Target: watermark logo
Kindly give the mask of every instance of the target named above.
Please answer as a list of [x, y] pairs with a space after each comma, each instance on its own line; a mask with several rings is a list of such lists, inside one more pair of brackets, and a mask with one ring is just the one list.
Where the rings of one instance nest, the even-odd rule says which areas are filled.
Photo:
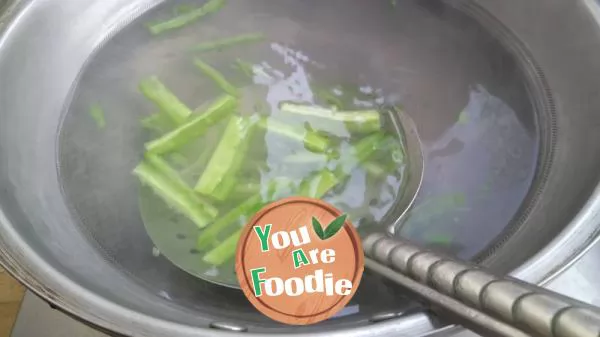
[[237, 248], [236, 261], [236, 272], [241, 288], [249, 300], [260, 312], [277, 321], [293, 325], [305, 325], [318, 323], [332, 317], [347, 305], [358, 288], [364, 268], [364, 257], [359, 236], [347, 216], [328, 203], [315, 199], [294, 197], [281, 200], [267, 206], [254, 216], [243, 232]]

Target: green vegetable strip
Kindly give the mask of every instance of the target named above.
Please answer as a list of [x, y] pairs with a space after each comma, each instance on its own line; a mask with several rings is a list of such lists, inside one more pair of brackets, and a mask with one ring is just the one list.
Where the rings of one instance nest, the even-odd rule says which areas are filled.
[[212, 265], [217, 266], [221, 265], [230, 259], [235, 256], [237, 245], [242, 233], [242, 228], [233, 234], [218, 246], [209, 252], [204, 256], [203, 261]]
[[238, 176], [244, 167], [244, 163], [248, 155], [248, 151], [250, 144], [250, 140], [253, 135], [255, 128], [255, 122], [250, 119], [245, 120], [249, 125], [249, 129], [246, 131], [245, 138], [238, 150], [233, 162], [232, 162], [226, 175], [216, 191], [211, 195], [215, 199], [221, 201], [227, 200], [234, 191], [236, 186], [239, 185]]
[[301, 184], [299, 193], [298, 194], [305, 197], [316, 198], [318, 199], [323, 197], [327, 192], [337, 185], [340, 181], [332, 171], [325, 169], [320, 172], [315, 176], [305, 181]]
[[141, 81], [139, 85], [139, 88], [143, 95], [155, 104], [175, 122], [179, 125], [185, 122], [185, 121], [193, 112], [173, 94], [155, 75]]
[[292, 185], [292, 180], [285, 178], [276, 178], [268, 184], [266, 196], [261, 193], [254, 195], [221, 217], [219, 219], [202, 231], [198, 238], [197, 248], [204, 251], [214, 245], [218, 235], [220, 233], [230, 225], [244, 216], [248, 217], [253, 215], [269, 202], [279, 197], [282, 190]]
[[386, 137], [380, 133], [376, 133], [362, 139], [353, 146], [351, 155], [346, 157], [341, 158], [340, 163], [336, 170], [338, 177], [345, 177], [350, 174], [353, 169], [360, 165], [362, 165], [379, 150], [384, 148], [387, 143], [391, 141], [391, 137]]
[[211, 196], [214, 200], [222, 201], [226, 200], [231, 194], [234, 190], [235, 187], [238, 182], [236, 178], [231, 174], [227, 174], [224, 178], [219, 186], [213, 193]]
[[[219, 193], [215, 196], [215, 194], [225, 180], [234, 178], [234, 176], [241, 167], [249, 141], [249, 137], [253, 124], [250, 119], [237, 116], [232, 116], [223, 134], [221, 139], [206, 168], [199, 180], [195, 188], [196, 191], [202, 194], [215, 197], [218, 200], [222, 200], [223, 194]], [[222, 187], [228, 189], [232, 188], [229, 183]]]
[[163, 134], [168, 132], [174, 129], [176, 125], [171, 118], [167, 115], [159, 112], [151, 115], [141, 120], [141, 125], [145, 128], [156, 132], [162, 135]]
[[309, 153], [298, 153], [296, 154], [288, 155], [282, 160], [286, 163], [295, 164], [305, 164], [324, 163], [327, 159], [327, 157], [321, 154]]
[[362, 164], [362, 165], [367, 172], [373, 176], [378, 178], [384, 176], [389, 173], [389, 170], [378, 163], [370, 162], [366, 162]]
[[391, 159], [386, 167], [389, 165], [394, 166], [394, 170], [398, 165], [404, 164], [406, 156], [404, 147], [402, 143], [396, 138], [391, 136], [387, 136], [382, 142], [381, 144], [377, 145], [378, 149], [378, 152], [384, 154], [386, 158], [391, 158]]
[[172, 181], [176, 185], [175, 187], [179, 189], [189, 189], [186, 183], [182, 180], [178, 172], [171, 167], [164, 159], [158, 156], [150, 154], [146, 154], [145, 157], [146, 162], [150, 164], [160, 173]]
[[191, 193], [187, 193], [183, 190], [179, 188], [178, 184], [172, 181], [155, 167], [144, 160], [134, 169], [133, 173], [139, 178], [141, 182], [151, 187], [157, 195], [163, 199], [169, 205], [187, 217], [196, 224], [199, 228], [203, 228], [212, 221], [211, 215], [205, 213], [201, 206], [202, 202]]
[[238, 183], [238, 176], [243, 167], [243, 163], [245, 162], [250, 142], [255, 126], [254, 122], [250, 119], [244, 119], [244, 124], [246, 124], [246, 128], [240, 132], [244, 138], [236, 151], [236, 153], [222, 181], [217, 188], [212, 194], [212, 198], [221, 201], [226, 200], [234, 190], [235, 187]]
[[390, 142], [390, 138], [386, 138], [383, 134], [379, 133], [364, 138], [355, 144], [353, 151], [353, 157], [358, 163], [362, 163], [366, 161], [375, 151], [385, 146], [385, 145], [389, 140]]
[[359, 133], [367, 133], [379, 131], [381, 127], [381, 118], [380, 113], [376, 110], [342, 111], [336, 111], [324, 108], [297, 104], [287, 102], [281, 105], [280, 109], [284, 112], [300, 115], [313, 117], [317, 117], [339, 122], [345, 123], [349, 131]]
[[214, 245], [217, 238], [218, 234], [243, 216], [248, 216], [257, 211], [265, 204], [261, 195], [260, 194], [256, 194], [245, 201], [221, 217], [216, 221], [205, 229], [198, 237], [197, 246], [199, 250], [206, 250], [212, 245]]
[[329, 139], [313, 131], [307, 131], [303, 129], [296, 128], [280, 122], [264, 118], [259, 121], [258, 125], [265, 130], [288, 138], [296, 141], [303, 142], [308, 149], [317, 152], [325, 152], [329, 149], [330, 145]]
[[[325, 169], [310, 179], [303, 181], [300, 187], [299, 195], [314, 198], [321, 198], [334, 187], [342, 181], [349, 174], [350, 170], [343, 170], [340, 172], [335, 173], [327, 169]], [[354, 158], [359, 164], [365, 162], [375, 151], [381, 145], [384, 135], [378, 134], [364, 138], [354, 147]]]
[[104, 112], [102, 108], [99, 104], [92, 104], [89, 110], [89, 113], [92, 118], [96, 124], [96, 125], [99, 129], [103, 129], [106, 125]]
[[378, 120], [372, 119], [374, 120], [369, 120], [365, 122], [347, 122], [345, 123], [347, 130], [352, 133], [359, 134], [367, 134], [377, 132], [381, 130], [381, 122]]
[[200, 69], [206, 76], [211, 78], [224, 92], [232, 96], [237, 97], [239, 96], [239, 91], [232, 84], [227, 81], [223, 75], [211, 66], [204, 62], [198, 58], [194, 59], [194, 63], [198, 69]]
[[146, 144], [146, 148], [148, 152], [158, 154], [169, 152], [182, 146], [190, 142], [204, 134], [209, 128], [217, 123], [224, 118], [231, 114], [238, 107], [238, 101], [232, 96], [226, 95], [219, 98], [208, 107], [206, 111], [183, 125], [159, 138]]
[[319, 117], [341, 122], [349, 122], [364, 123], [370, 121], [375, 121], [379, 122], [380, 118], [380, 113], [376, 110], [341, 111], [336, 111], [329, 109], [318, 107], [291, 103], [287, 102], [282, 104], [280, 108], [282, 111], [295, 114], [307, 116]]
[[254, 74], [254, 68], [252, 64], [248, 62], [244, 61], [240, 59], [236, 59], [235, 64], [234, 66], [237, 68], [249, 78], [253, 78]]
[[[169, 179], [175, 185], [174, 187], [182, 191], [186, 191], [188, 193], [194, 193], [191, 189], [183, 180], [177, 171], [172, 168], [165, 160], [158, 156], [150, 154], [146, 154], [146, 161], [150, 164], [160, 173]], [[198, 202], [198, 206], [202, 208], [205, 213], [214, 218], [218, 215], [218, 210], [213, 206], [207, 202], [197, 196], [193, 198]]]
[[190, 10], [176, 17], [169, 20], [157, 23], [151, 24], [147, 27], [152, 34], [156, 35], [175, 29], [180, 28], [193, 22], [209, 14], [213, 13], [217, 11], [223, 7], [226, 1], [224, 0], [209, 0], [205, 5], [199, 8], [192, 10]]
[[192, 49], [195, 51], [203, 52], [217, 49], [219, 50], [236, 45], [246, 43], [251, 43], [261, 41], [264, 39], [264, 35], [260, 33], [252, 33], [250, 34], [245, 34], [232, 37], [204, 43], [199, 44]]

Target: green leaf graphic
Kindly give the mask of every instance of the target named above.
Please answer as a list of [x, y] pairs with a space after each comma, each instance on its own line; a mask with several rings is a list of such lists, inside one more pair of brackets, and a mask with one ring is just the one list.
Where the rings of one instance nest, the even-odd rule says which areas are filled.
[[319, 221], [314, 217], [312, 219], [312, 225], [315, 232], [320, 239], [322, 240], [326, 239], [324, 237], [324, 232], [322, 227]]
[[330, 238], [337, 234], [343, 226], [346, 220], [347, 216], [347, 214], [345, 214], [333, 220], [325, 229], [324, 238], [325, 240]]

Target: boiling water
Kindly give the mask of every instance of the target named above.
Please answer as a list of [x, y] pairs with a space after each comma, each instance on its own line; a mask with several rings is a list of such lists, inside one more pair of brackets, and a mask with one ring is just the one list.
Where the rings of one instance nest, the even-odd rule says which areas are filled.
[[[522, 78], [511, 56], [471, 19], [436, 2], [388, 1], [306, 1], [230, 0], [222, 10], [181, 29], [156, 36], [149, 34], [145, 24], [167, 19], [188, 3], [173, 1], [151, 11], [109, 40], [91, 59], [76, 86], [61, 131], [61, 175], [64, 191], [83, 227], [105, 255], [154, 292], [175, 303], [199, 310], [213, 306], [223, 309], [222, 315], [231, 317], [253, 311], [240, 293], [215, 286], [190, 276], [170, 263], [147, 235], [138, 204], [139, 184], [131, 172], [142, 159], [144, 143], [156, 136], [141, 127], [139, 122], [157, 109], [138, 92], [138, 81], [154, 74], [192, 110], [219, 96], [223, 91], [197, 69], [192, 61], [198, 55], [244, 91], [243, 108], [255, 111], [257, 100], [266, 100], [270, 116], [286, 117], [277, 109], [281, 101], [319, 102], [316, 88], [352, 88], [352, 109], [386, 105], [400, 106], [415, 121], [423, 143], [425, 166], [422, 191], [398, 234], [416, 241], [444, 248], [467, 259], [484, 250], [511, 223], [527, 193], [535, 171], [538, 139], [534, 115]], [[357, 167], [343, 188], [328, 196], [343, 210], [359, 209], [362, 217], [378, 220], [389, 210], [390, 200], [397, 199], [403, 175], [391, 172], [377, 187], [375, 196], [369, 194], [365, 171]], [[348, 312], [369, 314], [402, 308], [401, 293], [372, 276], [366, 276]], [[305, 177], [316, 169], [302, 164], [290, 170], [280, 168], [282, 153], [301, 150], [266, 134], [260, 140], [269, 155], [257, 154], [267, 164], [259, 173]], [[202, 53], [190, 50], [199, 43], [254, 32], [265, 34], [265, 40]], [[249, 81], [234, 65], [237, 58], [249, 62], [265, 76], [255, 76]], [[88, 111], [94, 103], [103, 108], [105, 125], [100, 129]], [[195, 238], [172, 232], [192, 258], [197, 253], [184, 242]], [[213, 148], [219, 140], [218, 136], [206, 141]]]

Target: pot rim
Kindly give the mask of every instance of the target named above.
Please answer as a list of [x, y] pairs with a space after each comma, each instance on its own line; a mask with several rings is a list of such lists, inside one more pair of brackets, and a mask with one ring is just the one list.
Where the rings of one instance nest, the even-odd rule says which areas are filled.
[[[28, 245], [16, 230], [0, 208], [0, 264], [13, 276], [40, 297], [64, 311], [96, 326], [125, 335], [140, 336], [190, 337], [207, 336], [239, 336], [236, 332], [197, 327], [175, 323], [140, 313], [110, 302], [77, 284], [55, 269], [40, 256], [27, 249]], [[598, 185], [584, 206], [566, 228], [553, 241], [518, 268], [512, 272], [511, 276], [543, 286], [567, 269], [587, 252], [600, 237], [600, 185]], [[433, 332], [435, 328], [428, 316], [424, 313], [419, 313], [362, 327], [320, 332], [300, 333], [291, 333], [297, 335], [348, 337], [394, 335], [420, 335]], [[6, 37], [35, 0], [8, 0], [0, 9], [5, 12], [0, 16], [0, 48], [4, 43]], [[593, 2], [587, 1], [590, 10], [598, 12]], [[152, 0], [152, 5], [158, 5], [165, 0]], [[247, 336], [263, 336], [258, 333], [243, 333]], [[461, 330], [457, 327], [447, 327], [446, 330], [452, 329]], [[286, 336], [290, 334], [275, 334], [272, 336]]]

